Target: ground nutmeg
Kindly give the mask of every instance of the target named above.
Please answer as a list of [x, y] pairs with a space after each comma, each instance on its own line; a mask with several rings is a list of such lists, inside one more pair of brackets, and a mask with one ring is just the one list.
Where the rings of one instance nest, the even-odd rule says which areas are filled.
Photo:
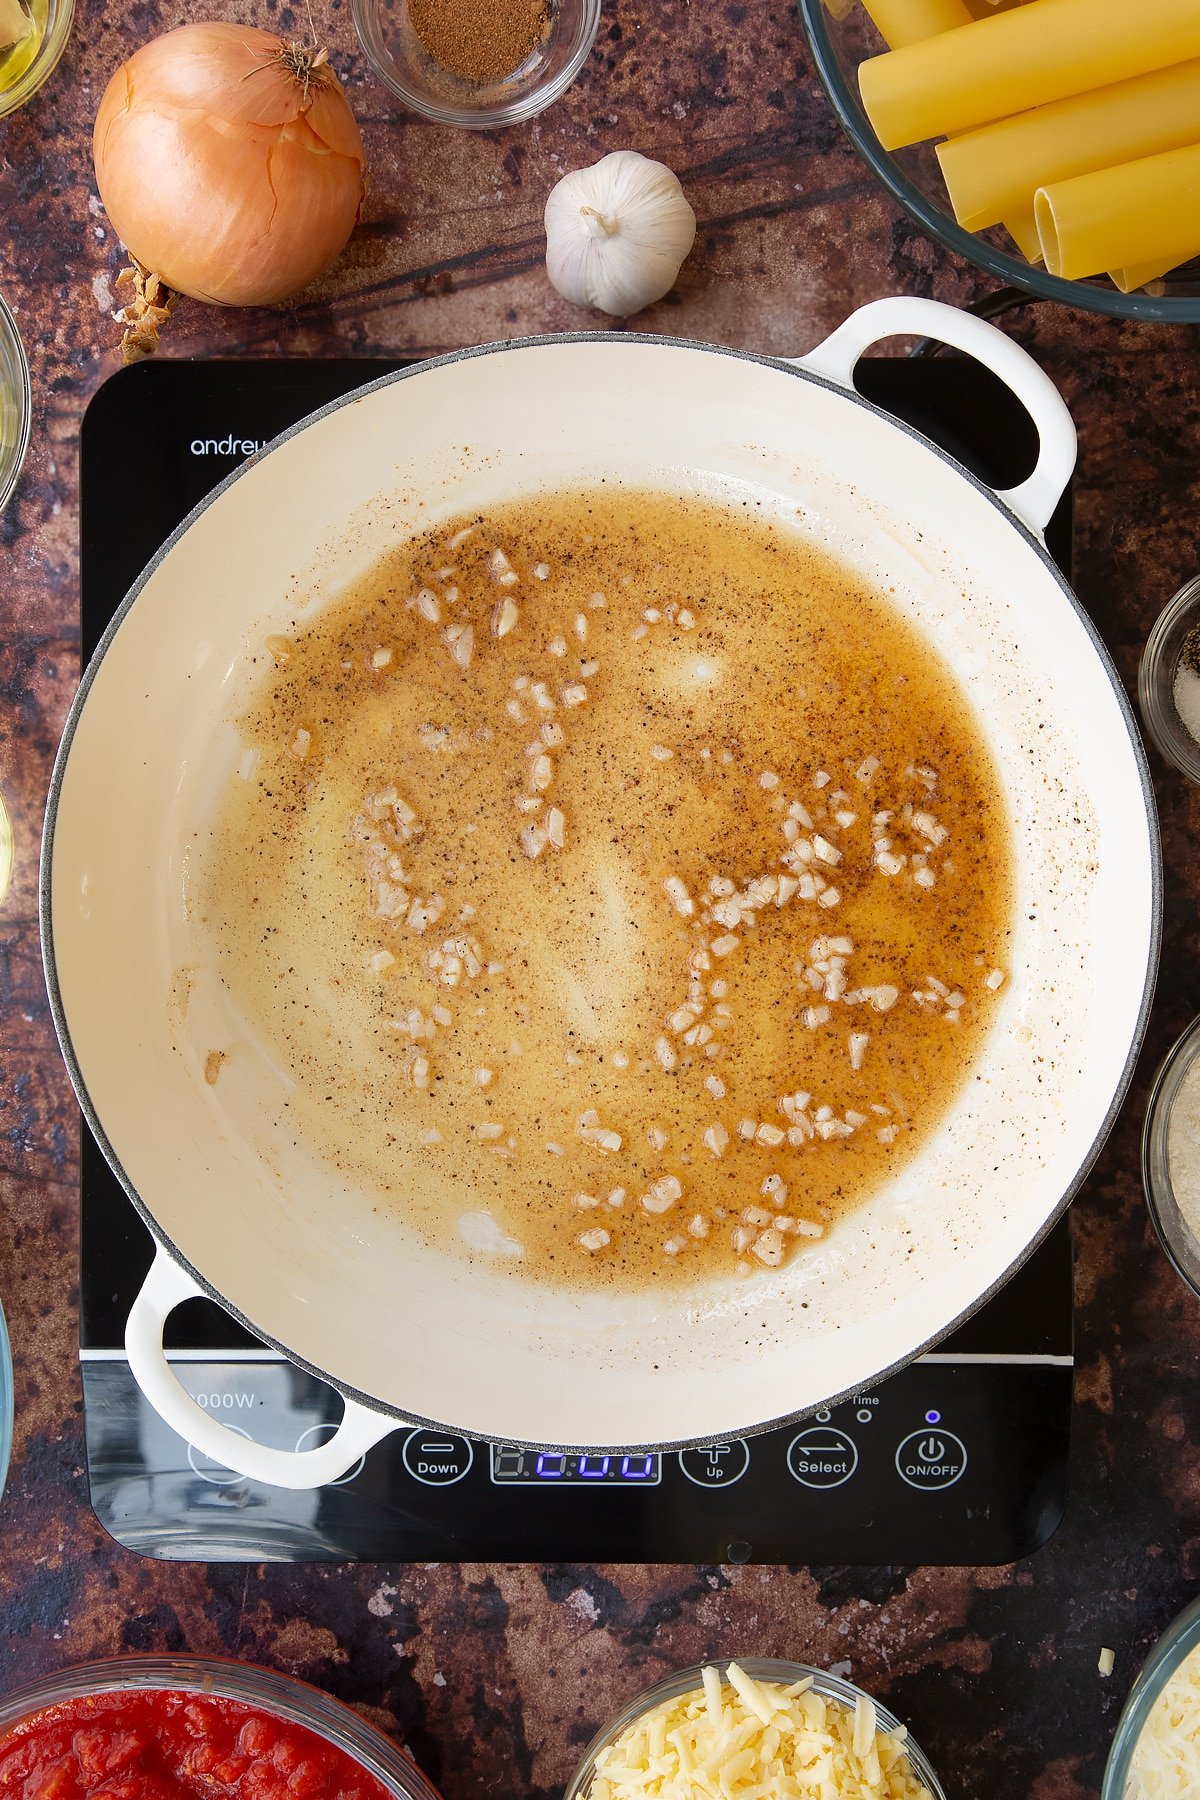
[[549, 21], [549, 0], [430, 0], [410, 0], [410, 16], [415, 30], [429, 57], [450, 73], [481, 86], [501, 80], [517, 70], [544, 37]]

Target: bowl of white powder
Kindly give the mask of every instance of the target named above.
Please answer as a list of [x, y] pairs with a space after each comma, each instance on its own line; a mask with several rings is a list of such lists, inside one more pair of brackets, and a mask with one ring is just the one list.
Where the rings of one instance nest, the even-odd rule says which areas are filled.
[[1194, 1020], [1168, 1053], [1155, 1078], [1147, 1110], [1142, 1146], [1143, 1183], [1150, 1214], [1166, 1253], [1184, 1280], [1200, 1297], [1200, 1018]]
[[1192, 779], [1200, 782], [1200, 576], [1183, 586], [1159, 616], [1147, 640], [1139, 668], [1138, 693], [1141, 712], [1149, 736], [1164, 757]]

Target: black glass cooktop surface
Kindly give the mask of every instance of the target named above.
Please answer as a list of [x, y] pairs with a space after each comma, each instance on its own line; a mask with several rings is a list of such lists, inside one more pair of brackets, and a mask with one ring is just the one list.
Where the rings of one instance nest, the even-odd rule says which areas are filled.
[[[933, 1353], [842, 1406], [786, 1429], [697, 1451], [637, 1457], [538, 1453], [402, 1427], [338, 1482], [307, 1494], [266, 1487], [212, 1464], [168, 1429], [143, 1399], [123, 1358], [124, 1321], [152, 1257], [151, 1238], [84, 1127], [82, 1166], [81, 1348], [91, 1500], [102, 1523], [124, 1545], [154, 1557], [203, 1560], [408, 1559], [842, 1563], [1002, 1563], [1035, 1550], [1056, 1529], [1067, 1500], [1072, 1379], [1070, 1226], [1064, 1220], [1005, 1289]], [[345, 361], [144, 362], [113, 377], [90, 403], [81, 434], [82, 630], [87, 656], [143, 565], [210, 488], [292, 422], [400, 363]], [[172, 1315], [166, 1341], [176, 1374], [201, 1405], [243, 1433], [283, 1448], [308, 1448], [331, 1434], [341, 1409], [335, 1392], [262, 1346], [214, 1304], [194, 1299]], [[919, 427], [992, 485], [1013, 486], [1032, 469], [1036, 447], [1032, 425], [1007, 390], [976, 363], [956, 357], [861, 362], [856, 379], [863, 394]], [[1066, 496], [1046, 537], [1069, 575], [1072, 513]], [[138, 445], [136, 483], [129, 474], [129, 444]]]

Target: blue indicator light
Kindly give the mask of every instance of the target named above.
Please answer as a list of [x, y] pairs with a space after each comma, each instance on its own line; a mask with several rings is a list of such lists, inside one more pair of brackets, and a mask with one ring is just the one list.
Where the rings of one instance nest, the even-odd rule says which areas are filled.
[[942, 1416], [939, 1411], [932, 1409], [926, 1412], [925, 1417], [926, 1422], [931, 1425], [936, 1425], [940, 1423]]
[[642, 1457], [626, 1457], [622, 1458], [621, 1477], [627, 1480], [649, 1480], [654, 1473], [655, 1458], [652, 1454]]
[[[611, 1459], [606, 1456], [595, 1457], [587, 1455], [582, 1455], [579, 1460], [578, 1473], [581, 1478], [588, 1479], [604, 1479], [608, 1473]], [[589, 1464], [598, 1464], [598, 1466], [589, 1466]]]
[[559, 1479], [564, 1475], [566, 1460], [563, 1455], [539, 1454], [536, 1467], [536, 1476], [541, 1479]]

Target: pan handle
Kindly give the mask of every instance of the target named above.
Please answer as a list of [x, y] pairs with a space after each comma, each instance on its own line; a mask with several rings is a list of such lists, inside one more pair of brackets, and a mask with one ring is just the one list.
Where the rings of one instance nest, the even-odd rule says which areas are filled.
[[1032, 531], [1041, 536], [1071, 475], [1077, 456], [1077, 437], [1069, 409], [1051, 380], [1023, 349], [993, 325], [957, 308], [924, 298], [897, 296], [877, 300], [861, 307], [809, 354], [796, 360], [799, 367], [825, 377], [845, 388], [852, 388], [854, 367], [868, 347], [891, 335], [911, 335], [934, 338], [975, 357], [1004, 382], [1029, 412], [1040, 438], [1036, 469], [1022, 484], [996, 494]]
[[251, 1442], [204, 1411], [178, 1381], [164, 1352], [163, 1333], [167, 1318], [177, 1305], [192, 1297], [207, 1297], [190, 1275], [161, 1246], [128, 1317], [125, 1345], [130, 1367], [142, 1393], [161, 1418], [188, 1443], [214, 1461], [250, 1479], [286, 1489], [303, 1490], [319, 1488], [346, 1473], [361, 1456], [403, 1423], [344, 1396], [344, 1416], [331, 1438], [315, 1448], [295, 1453]]

